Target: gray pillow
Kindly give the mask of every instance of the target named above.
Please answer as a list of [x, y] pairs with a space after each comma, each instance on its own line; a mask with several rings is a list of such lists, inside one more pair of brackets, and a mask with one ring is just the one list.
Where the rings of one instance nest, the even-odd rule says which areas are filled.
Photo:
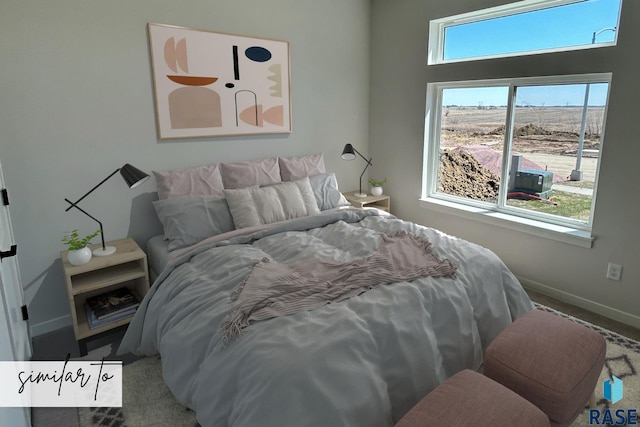
[[174, 197], [153, 202], [158, 217], [164, 228], [165, 237], [169, 239], [169, 250], [174, 250], [195, 244], [209, 237], [231, 231], [235, 229], [228, 205], [224, 197], [220, 196], [203, 196], [189, 195], [185, 196]]
[[264, 187], [253, 187], [241, 189], [225, 189], [224, 191], [235, 225], [237, 229], [272, 223], [320, 213], [316, 201], [310, 186], [308, 177], [301, 180], [280, 183]]
[[312, 176], [309, 177], [309, 181], [319, 209], [322, 211], [335, 208], [341, 206], [349, 206], [350, 204], [340, 191], [339, 191], [336, 177], [334, 173], [325, 173]]

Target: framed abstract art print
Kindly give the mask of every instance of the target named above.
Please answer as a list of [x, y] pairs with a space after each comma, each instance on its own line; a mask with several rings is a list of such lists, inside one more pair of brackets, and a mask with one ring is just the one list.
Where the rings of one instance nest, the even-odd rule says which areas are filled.
[[158, 132], [160, 139], [206, 137], [278, 133], [291, 133], [289, 44], [285, 41], [264, 39], [150, 23], [148, 24], [153, 72]]

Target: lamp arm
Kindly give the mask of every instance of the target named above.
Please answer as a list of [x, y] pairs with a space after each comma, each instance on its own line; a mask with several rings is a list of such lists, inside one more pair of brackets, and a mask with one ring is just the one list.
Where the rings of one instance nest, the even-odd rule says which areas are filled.
[[359, 193], [362, 194], [362, 183], [361, 181], [364, 174], [367, 169], [371, 164], [372, 166], [371, 160], [373, 159], [368, 159], [361, 154], [358, 150], [353, 147], [354, 152], [358, 154], [367, 164], [363, 170], [360, 176], [359, 185]]
[[367, 162], [367, 166], [373, 165], [372, 164], [371, 162], [372, 158], [368, 160], [367, 159], [367, 158], [363, 156], [360, 152], [355, 149], [355, 147], [352, 147], [354, 151], [355, 152], [364, 160]]
[[90, 190], [74, 203], [68, 200], [69, 199], [64, 199], [71, 205], [65, 209], [65, 212], [68, 211], [73, 207], [77, 208], [92, 218], [97, 221], [96, 219], [92, 217], [77, 206], [78, 202], [79, 203], [90, 194], [104, 183], [114, 175], [121, 169], [119, 168], [112, 173], [95, 186]]
[[367, 164], [363, 170], [360, 176], [360, 182], [359, 180], [360, 185], [360, 189], [359, 190], [360, 194], [362, 194], [362, 185], [361, 181], [363, 176], [369, 165], [371, 165], [371, 164], [370, 160], [367, 160], [367, 159], [363, 157], [367, 163]]
[[[102, 223], [96, 218], [91, 215], [78, 206], [77, 205], [77, 204], [81, 199], [77, 202], [75, 204], [69, 200], [65, 198], [65, 201], [72, 205], [67, 208], [67, 212], [70, 208], [74, 207], [95, 221], [99, 224], [100, 228], [100, 232], [103, 250], [106, 248], [105, 243]], [[92, 189], [90, 192], [93, 191]]]

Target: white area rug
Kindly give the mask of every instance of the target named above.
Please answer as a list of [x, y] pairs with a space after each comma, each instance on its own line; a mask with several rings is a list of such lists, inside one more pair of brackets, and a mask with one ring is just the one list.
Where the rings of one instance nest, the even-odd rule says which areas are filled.
[[[136, 361], [123, 367], [123, 408], [78, 408], [80, 427], [96, 426], [113, 427], [139, 427], [160, 426], [191, 427], [198, 426], [194, 413], [180, 404], [173, 396], [163, 381], [160, 359], [157, 355]], [[86, 357], [92, 357], [91, 353]]]
[[[605, 365], [598, 381], [596, 389], [596, 396], [598, 399], [597, 409], [602, 410], [609, 408], [613, 412], [618, 409], [636, 409], [640, 410], [640, 378], [637, 371], [640, 367], [640, 353], [633, 351], [607, 340], [607, 349]], [[613, 405], [603, 397], [603, 385], [605, 380], [609, 379], [613, 374], [623, 382], [624, 388], [623, 399]], [[578, 418], [572, 425], [572, 427], [580, 427], [594, 425], [589, 423], [589, 410], [585, 409]], [[599, 419], [603, 419], [601, 415]]]
[[[548, 311], [586, 326], [603, 335], [607, 341], [607, 349], [604, 366], [596, 387], [597, 408], [601, 411], [609, 408], [612, 412], [618, 409], [640, 409], [640, 377], [638, 373], [640, 369], [640, 342], [631, 339], [616, 333], [536, 303], [536, 307], [542, 310]], [[605, 398], [603, 386], [605, 380], [609, 379], [612, 375], [622, 380], [624, 386], [623, 399], [613, 405]], [[589, 409], [586, 407], [571, 427], [589, 426]]]

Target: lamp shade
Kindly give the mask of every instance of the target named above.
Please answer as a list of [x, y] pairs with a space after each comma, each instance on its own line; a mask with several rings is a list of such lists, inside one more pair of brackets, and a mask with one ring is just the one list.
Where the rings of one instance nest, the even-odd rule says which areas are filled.
[[354, 160], [356, 157], [355, 151], [353, 147], [350, 143], [347, 143], [344, 148], [341, 157], [344, 160]]
[[149, 178], [149, 175], [133, 166], [127, 163], [120, 169], [120, 173], [123, 178], [129, 187], [130, 188], [134, 188], [138, 186], [144, 182]]

